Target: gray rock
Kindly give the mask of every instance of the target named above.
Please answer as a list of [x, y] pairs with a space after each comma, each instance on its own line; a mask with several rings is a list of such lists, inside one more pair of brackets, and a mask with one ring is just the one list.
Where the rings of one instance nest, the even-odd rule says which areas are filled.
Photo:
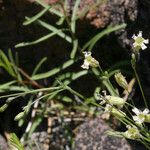
[[112, 129], [100, 118], [95, 118], [97, 119], [89, 120], [87, 121], [78, 127], [78, 129], [77, 134], [75, 140], [75, 150], [131, 150], [131, 148], [127, 141], [123, 138], [113, 137], [109, 136], [105, 133], [106, 131]]
[[6, 141], [2, 135], [0, 135], [0, 150], [9, 150], [8, 145]]

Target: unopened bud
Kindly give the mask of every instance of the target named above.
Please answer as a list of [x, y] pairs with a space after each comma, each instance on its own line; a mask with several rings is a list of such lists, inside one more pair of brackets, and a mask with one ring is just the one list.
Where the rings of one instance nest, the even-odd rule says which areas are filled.
[[24, 117], [25, 113], [26, 112], [21, 112], [15, 116], [14, 120], [17, 121]]
[[9, 104], [5, 104], [0, 107], [0, 112], [3, 112], [7, 109], [8, 105]]
[[111, 113], [115, 116], [120, 117], [118, 118], [123, 118], [127, 115], [125, 113], [120, 110], [115, 109], [117, 108], [112, 108], [112, 109]]
[[126, 90], [128, 90], [128, 84], [125, 78], [121, 73], [122, 72], [119, 72], [114, 75], [115, 79], [119, 86]]
[[134, 139], [139, 139], [141, 136], [139, 130], [138, 131], [137, 127], [135, 127], [127, 126], [128, 130], [127, 131], [123, 133], [124, 137], [128, 138], [129, 139], [136, 140]]
[[112, 105], [115, 105], [121, 107], [125, 104], [125, 100], [122, 98], [116, 96], [112, 96], [109, 95], [105, 96], [106, 100], [107, 101]]

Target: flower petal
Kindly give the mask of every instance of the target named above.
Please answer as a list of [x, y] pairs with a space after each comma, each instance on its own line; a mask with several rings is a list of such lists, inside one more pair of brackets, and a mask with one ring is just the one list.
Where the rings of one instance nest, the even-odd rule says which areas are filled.
[[135, 41], [137, 38], [137, 37], [134, 33], [132, 37]]
[[85, 57], [85, 58], [89, 56], [91, 56], [92, 53], [89, 51], [84, 51], [83, 53]]
[[149, 109], [145, 108], [143, 112], [144, 115], [147, 115], [149, 113]]
[[139, 121], [139, 117], [137, 116], [132, 116], [134, 121], [138, 122]]
[[139, 31], [138, 37], [142, 37], [142, 31]]
[[135, 107], [131, 110], [137, 115], [138, 115], [142, 112], [140, 110]]
[[146, 49], [147, 47], [143, 42], [141, 45], [142, 50]]
[[145, 39], [144, 42], [146, 44], [150, 43], [149, 42], [149, 39]]
[[89, 63], [85, 58], [83, 65], [80, 66], [84, 69], [89, 69]]

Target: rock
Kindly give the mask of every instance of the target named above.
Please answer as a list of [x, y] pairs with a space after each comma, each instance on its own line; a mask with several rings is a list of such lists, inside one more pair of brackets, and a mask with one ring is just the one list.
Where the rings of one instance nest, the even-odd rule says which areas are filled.
[[2, 135], [0, 135], [0, 150], [9, 150], [8, 145], [6, 141]]
[[106, 131], [112, 129], [100, 118], [95, 118], [97, 119], [89, 120], [87, 121], [78, 127], [77, 136], [76, 134], [75, 143], [75, 150], [131, 150], [131, 146], [128, 143], [124, 138], [113, 137], [109, 136], [105, 133]]

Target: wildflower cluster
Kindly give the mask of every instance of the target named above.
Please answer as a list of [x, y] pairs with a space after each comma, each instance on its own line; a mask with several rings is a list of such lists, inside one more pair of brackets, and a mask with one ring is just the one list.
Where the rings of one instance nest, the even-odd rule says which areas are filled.
[[[148, 132], [147, 131], [144, 123], [150, 123], [150, 112], [148, 108], [146, 108], [142, 111], [137, 108], [126, 102], [128, 98], [127, 99], [123, 98], [120, 97], [118, 92], [114, 89], [110, 82], [108, 82], [106, 86], [107, 90], [112, 94], [111, 91], [114, 90], [116, 94], [112, 95], [106, 95], [106, 91], [105, 91], [103, 96], [101, 95], [98, 96], [100, 101], [100, 105], [103, 106], [105, 112], [109, 113], [118, 118], [126, 125], [127, 129], [125, 132], [118, 132], [112, 131], [114, 132], [109, 132], [110, 135], [119, 136], [117, 135], [124, 137], [128, 139], [137, 140], [141, 139], [144, 143], [146, 139], [148, 141], [150, 138], [149, 134], [144, 134]], [[148, 44], [150, 40], [142, 38], [142, 31], [140, 31], [137, 36], [135, 35], [132, 36], [133, 40], [134, 40], [133, 45], [133, 55], [135, 56], [135, 54], [139, 53], [140, 49], [144, 50], [147, 48], [146, 44]], [[91, 56], [91, 52], [84, 52], [84, 62], [82, 66], [80, 66], [84, 69], [89, 69], [89, 67], [98, 67], [99, 63], [96, 59]], [[128, 95], [130, 94], [128, 90], [129, 86], [129, 84], [121, 72], [116, 72], [118, 73], [115, 73], [114, 77], [118, 85], [124, 89]], [[150, 148], [150, 144], [146, 143], [146, 146]], [[132, 112], [130, 111], [130, 107], [133, 107]], [[127, 111], [127, 109], [130, 115], [128, 116], [126, 112]], [[138, 78], [137, 80], [141, 88], [141, 86]], [[135, 58], [134, 58], [136, 63], [136, 61], [136, 56]], [[137, 73], [135, 77], [138, 77]], [[134, 67], [135, 67], [136, 64], [135, 62]], [[136, 73], [135, 69], [133, 68], [135, 72]], [[143, 90], [142, 93], [143, 95]]]

